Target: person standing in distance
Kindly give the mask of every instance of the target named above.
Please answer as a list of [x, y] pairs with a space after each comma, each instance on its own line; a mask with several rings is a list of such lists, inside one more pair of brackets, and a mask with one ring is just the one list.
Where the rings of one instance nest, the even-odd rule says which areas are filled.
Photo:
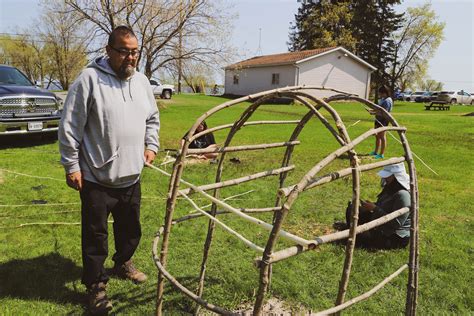
[[[375, 145], [375, 150], [370, 153], [371, 156], [374, 156], [375, 159], [379, 159], [384, 158], [384, 155], [387, 143], [386, 135], [385, 131], [381, 131], [375, 135], [376, 140]], [[380, 97], [378, 105], [384, 109], [388, 112], [391, 112], [393, 105], [393, 101], [390, 95], [390, 91], [388, 87], [384, 85], [379, 88], [378, 90]], [[375, 110], [371, 110], [370, 113], [375, 115], [375, 119], [374, 128], [388, 126], [389, 122], [381, 112]]]
[[135, 71], [139, 52], [138, 41], [133, 31], [125, 26], [119, 26], [111, 32], [106, 49], [107, 55], [96, 59], [82, 71], [69, 90], [65, 103], [59, 130], [59, 147], [61, 155], [61, 162], [65, 169], [67, 185], [79, 191], [81, 200], [82, 250], [83, 269], [82, 282], [88, 288], [89, 310], [94, 314], [107, 312], [113, 308], [106, 294], [106, 285], [109, 278], [103, 265], [108, 255], [108, 217], [111, 212], [114, 220], [113, 226], [116, 251], [112, 258], [115, 264], [111, 272], [119, 277], [138, 283], [146, 281], [146, 275], [135, 268], [131, 259], [138, 246], [141, 237], [140, 214], [141, 191], [140, 186], [140, 175], [145, 163], [152, 163], [159, 148], [158, 134], [160, 125], [158, 112], [152, 89], [146, 76]]

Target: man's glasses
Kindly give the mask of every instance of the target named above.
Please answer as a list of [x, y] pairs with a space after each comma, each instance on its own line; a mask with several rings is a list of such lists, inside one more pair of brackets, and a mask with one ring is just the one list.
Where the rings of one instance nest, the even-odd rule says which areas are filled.
[[134, 58], [138, 56], [139, 52], [139, 50], [132, 50], [130, 51], [126, 49], [120, 48], [122, 49], [113, 48], [115, 47], [110, 46], [112, 49], [118, 53], [119, 53], [120, 56], [124, 58], [128, 57], [129, 55]]

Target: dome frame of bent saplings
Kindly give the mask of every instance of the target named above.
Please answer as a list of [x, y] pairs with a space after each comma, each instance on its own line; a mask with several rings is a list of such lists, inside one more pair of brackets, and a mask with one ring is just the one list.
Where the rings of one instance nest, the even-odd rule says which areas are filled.
[[[405, 307], [405, 315], [415, 315], [417, 302], [419, 249], [418, 244], [418, 189], [416, 171], [411, 150], [406, 135], [406, 128], [400, 126], [390, 113], [368, 100], [333, 89], [313, 86], [295, 86], [261, 92], [229, 101], [214, 107], [197, 119], [187, 134], [174, 164], [171, 175], [157, 167], [149, 166], [170, 177], [164, 225], [159, 228], [153, 243], [153, 258], [159, 273], [157, 289], [156, 314], [161, 316], [164, 297], [164, 284], [166, 280], [201, 307], [222, 315], [235, 315], [236, 313], [206, 301], [201, 297], [204, 291], [206, 266], [216, 224], [228, 232], [261, 255], [254, 261], [258, 271], [258, 288], [253, 308], [253, 315], [261, 315], [272, 273], [272, 265], [278, 262], [316, 248], [322, 244], [347, 238], [344, 263], [335, 307], [317, 313], [322, 315], [336, 313], [371, 296], [406, 269], [408, 269], [408, 276]], [[408, 262], [365, 293], [346, 301], [345, 296], [349, 282], [357, 234], [368, 231], [408, 212], [410, 213], [411, 231]], [[282, 226], [294, 203], [302, 192], [347, 176], [352, 176], [352, 205], [350, 229], [328, 234], [309, 240], [282, 230]], [[410, 182], [411, 207], [401, 209], [365, 224], [357, 226], [358, 221], [360, 194], [360, 173], [400, 162], [407, 163]], [[206, 216], [210, 219], [199, 276], [199, 285], [196, 293], [188, 289], [169, 273], [166, 268], [169, 251], [169, 240], [172, 226], [200, 216]], [[327, 129], [339, 144], [339, 148], [314, 165], [296, 184], [284, 186], [287, 174], [296, 167], [290, 163], [294, 147], [299, 144], [298, 136], [310, 119], [319, 120]], [[250, 209], [235, 207], [223, 200], [219, 199], [218, 189], [260, 179], [272, 175], [279, 175], [279, 185], [276, 206], [264, 208]], [[230, 180], [222, 181], [226, 153], [231, 152], [271, 149], [279, 147], [286, 148], [281, 167]], [[392, 126], [373, 128], [352, 140], [348, 134], [347, 129], [336, 110], [329, 104], [334, 101], [355, 101], [371, 109], [379, 111]], [[405, 155], [366, 164], [361, 164], [354, 147], [363, 141], [381, 131], [394, 131], [398, 133]], [[246, 125], [270, 125], [295, 124], [295, 128], [287, 141], [276, 143], [230, 146], [235, 135]], [[215, 183], [197, 186], [182, 179], [186, 154], [203, 154], [216, 151], [219, 155]], [[281, 97], [293, 99], [306, 107], [308, 111], [300, 120], [284, 121], [248, 121], [262, 104], [272, 99]], [[258, 246], [226, 225], [216, 216], [223, 213], [231, 213], [271, 232], [264, 247]], [[199, 124], [216, 113], [245, 102], [252, 102], [235, 122], [210, 128], [194, 135]], [[229, 129], [225, 142], [220, 148], [206, 149], [190, 149], [189, 145], [195, 139], [206, 134], [225, 129]], [[318, 174], [321, 170], [342, 155], [348, 155], [350, 167], [322, 176]], [[173, 219], [178, 197], [185, 198], [199, 213]], [[192, 193], [196, 193], [212, 202], [211, 212], [204, 211], [188, 196]], [[273, 223], [267, 223], [248, 214], [273, 211]], [[293, 246], [278, 251], [274, 251], [278, 237], [293, 242]], [[309, 91], [320, 90], [329, 91], [336, 94], [325, 99], [314, 97]], [[334, 124], [320, 113], [321, 108], [328, 112]], [[179, 183], [186, 185], [186, 189], [179, 189]], [[225, 211], [217, 211], [218, 206]]]

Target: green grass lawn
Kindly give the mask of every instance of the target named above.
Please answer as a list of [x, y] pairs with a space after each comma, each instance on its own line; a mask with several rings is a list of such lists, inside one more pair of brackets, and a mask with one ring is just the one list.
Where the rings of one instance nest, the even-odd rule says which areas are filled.
[[[29, 223], [76, 223], [80, 221], [79, 195], [64, 184], [57, 141], [20, 138], [1, 139], [0, 162], [0, 314], [80, 314], [84, 312], [85, 288], [80, 282], [81, 270], [80, 225], [36, 225], [17, 227]], [[474, 106], [452, 106], [450, 111], [425, 111], [422, 104], [397, 102], [392, 112], [399, 124], [408, 128], [407, 134], [412, 150], [436, 171], [437, 176], [416, 160], [420, 195], [420, 277], [419, 314], [470, 314], [474, 313], [473, 273], [473, 189], [474, 116], [463, 116], [474, 111]], [[331, 307], [334, 303], [344, 258], [344, 246], [330, 244], [274, 265], [271, 294], [296, 308], [301, 307], [315, 311]], [[114, 279], [109, 282], [108, 293], [114, 304], [114, 311], [121, 314], [153, 314], [155, 304], [157, 271], [151, 258], [151, 245], [155, 232], [163, 223], [168, 179], [151, 169], [145, 169], [142, 178], [142, 242], [134, 258], [137, 266], [149, 275], [149, 282], [141, 286]], [[231, 309], [254, 300], [259, 272], [252, 266], [257, 254], [217, 227], [208, 267], [204, 297], [212, 303]], [[343, 220], [346, 203], [351, 199], [351, 179], [347, 178], [303, 193], [294, 205], [283, 229], [308, 238], [331, 232], [334, 220]], [[203, 245], [207, 229], [207, 219], [199, 218], [174, 226], [170, 242], [169, 271], [181, 282], [191, 289], [196, 287]], [[160, 101], [162, 126], [160, 136], [162, 148], [177, 148], [180, 138], [202, 113], [227, 99], [207, 96], [178, 95], [167, 101]], [[408, 261], [408, 250], [370, 252], [356, 249], [347, 300], [365, 292]], [[292, 161], [297, 167], [288, 177], [286, 185], [295, 184], [315, 163], [340, 146], [315, 118], [301, 133]], [[404, 312], [407, 271], [372, 297], [346, 311], [352, 314], [400, 314]], [[226, 162], [223, 179], [230, 179], [280, 166], [284, 151], [280, 148], [263, 151], [229, 153], [225, 159], [236, 157], [242, 161], [239, 165]], [[273, 207], [278, 177], [268, 178], [221, 190], [221, 196], [226, 197], [253, 190], [250, 194], [228, 201], [238, 207]], [[286, 141], [293, 130], [294, 125], [246, 126], [236, 136], [234, 145]], [[373, 126], [373, 120], [360, 105], [351, 103], [334, 104], [344, 121], [353, 139]], [[263, 105], [250, 120], [294, 120], [300, 118], [307, 110], [301, 105]], [[263, 247], [269, 233], [230, 215], [222, 215], [221, 220]], [[197, 164], [187, 166], [183, 174], [184, 179], [196, 184], [213, 183], [217, 164]], [[167, 284], [164, 311], [166, 315], [188, 314], [192, 303]], [[362, 197], [374, 200], [380, 189], [378, 177], [374, 171], [362, 174]], [[218, 113], [207, 121], [209, 126], [233, 122], [247, 106], [239, 105]], [[401, 146], [389, 135], [387, 157], [401, 156]], [[174, 218], [190, 213], [193, 209], [186, 201], [179, 199]], [[348, 166], [348, 159], [338, 159], [321, 172], [335, 171]], [[355, 148], [358, 153], [365, 154], [373, 149], [372, 137]], [[222, 143], [226, 136], [225, 130], [215, 133], [217, 143]], [[53, 179], [41, 179], [22, 176], [6, 170]], [[195, 194], [198, 205], [206, 205], [208, 201]], [[290, 244], [280, 240], [277, 249], [286, 247]], [[114, 251], [112, 238], [110, 238], [110, 258]], [[267, 214], [257, 216], [268, 221], [272, 217]], [[160, 153], [155, 164], [159, 164], [165, 153]], [[362, 163], [367, 163], [372, 158], [362, 157]], [[105, 265], [111, 267], [113, 263], [109, 258]], [[38, 201], [47, 201], [46, 205], [37, 205]], [[172, 165], [166, 165], [165, 169], [171, 171]]]

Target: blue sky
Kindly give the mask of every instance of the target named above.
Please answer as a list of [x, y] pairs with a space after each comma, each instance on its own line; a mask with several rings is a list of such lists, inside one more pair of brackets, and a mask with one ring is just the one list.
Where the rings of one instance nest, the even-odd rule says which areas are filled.
[[[444, 83], [446, 89], [464, 89], [474, 94], [474, 27], [473, 23], [474, 13], [474, 0], [433, 0], [432, 5], [440, 20], [446, 22], [445, 33], [445, 41], [441, 44], [434, 57], [430, 60], [429, 77]], [[278, 53], [287, 51], [288, 34], [290, 21], [294, 21], [294, 17], [300, 4], [295, 0], [227, 0], [234, 4], [233, 8], [239, 16], [234, 23], [234, 28], [231, 39], [232, 44], [237, 48], [240, 58], [246, 58], [254, 56], [258, 52], [259, 44], [259, 34], [261, 28], [261, 54], [268, 54]], [[31, 20], [37, 17], [39, 11], [38, 0], [0, 0], [0, 32], [15, 32], [18, 27], [23, 28], [29, 25]], [[401, 12], [405, 11], [407, 7], [419, 5], [427, 1], [415, 0], [405, 0], [403, 4], [396, 9]]]

